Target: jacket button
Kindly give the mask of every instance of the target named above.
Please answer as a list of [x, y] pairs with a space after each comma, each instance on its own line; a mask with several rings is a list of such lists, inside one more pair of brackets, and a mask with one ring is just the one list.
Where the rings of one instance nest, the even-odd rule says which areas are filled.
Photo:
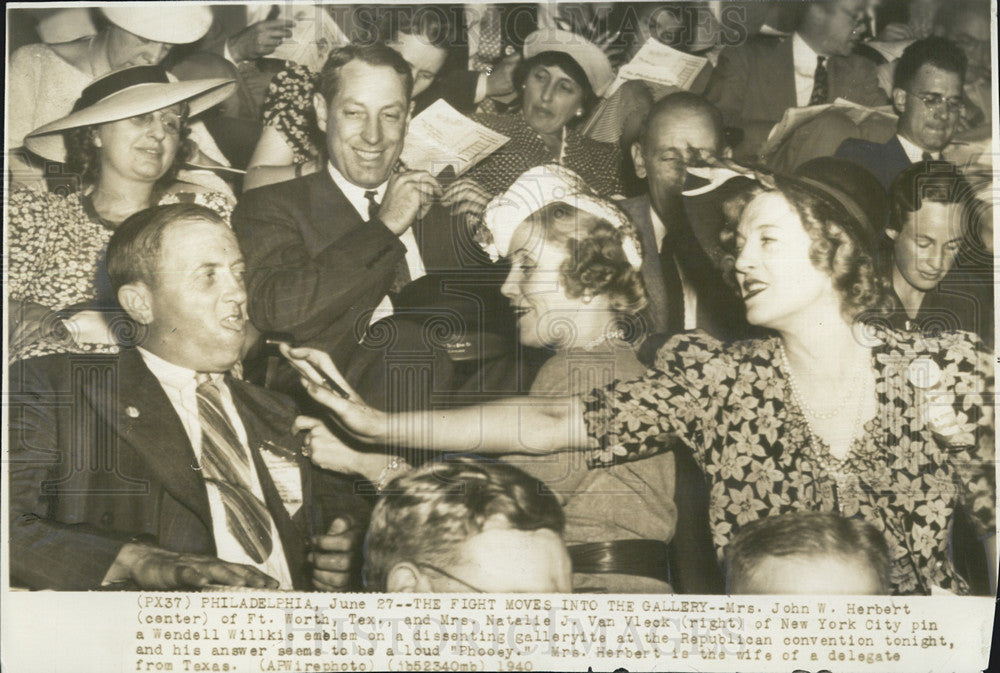
[[104, 512], [100, 519], [101, 524], [108, 525], [112, 523], [114, 518], [111, 512]]

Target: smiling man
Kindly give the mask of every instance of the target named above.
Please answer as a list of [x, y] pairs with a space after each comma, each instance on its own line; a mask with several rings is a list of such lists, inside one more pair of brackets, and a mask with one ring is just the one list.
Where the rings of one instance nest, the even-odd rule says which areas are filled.
[[413, 85], [411, 68], [398, 53], [382, 45], [344, 47], [332, 52], [320, 74], [314, 103], [319, 125], [326, 132], [328, 164], [316, 174], [246, 192], [232, 216], [234, 228], [246, 253], [250, 317], [260, 330], [289, 333], [297, 343], [328, 351], [340, 367], [349, 362], [377, 308], [392, 312], [389, 296], [430, 271], [457, 268], [459, 253], [446, 211], [431, 202], [441, 193], [437, 181], [427, 172], [405, 170], [399, 163], [411, 110], [410, 95]]
[[[226, 374], [241, 357], [248, 327], [243, 259], [234, 235], [213, 211], [194, 204], [177, 204], [142, 210], [119, 225], [108, 246], [107, 265], [113, 289], [134, 324], [137, 348], [123, 348], [118, 355], [57, 355], [20, 362], [11, 372], [10, 479], [10, 584], [38, 589], [85, 590], [104, 588], [160, 590], [201, 587], [209, 584], [302, 590], [348, 588], [351, 550], [368, 508], [346, 486], [330, 485], [328, 502], [341, 504], [322, 511], [312, 497], [313, 469], [297, 452], [301, 441], [290, 432], [296, 412], [284, 399]], [[328, 529], [324, 525], [337, 514], [346, 514]], [[307, 536], [312, 537], [314, 552], [307, 557]]]
[[940, 37], [929, 37], [915, 42], [906, 48], [896, 66], [893, 83], [892, 100], [894, 108], [899, 115], [896, 134], [884, 144], [850, 137], [840, 145], [835, 155], [849, 159], [871, 171], [887, 191], [896, 177], [911, 164], [925, 160], [938, 160], [955, 133], [964, 105], [962, 94], [967, 61], [967, 57], [955, 43]]

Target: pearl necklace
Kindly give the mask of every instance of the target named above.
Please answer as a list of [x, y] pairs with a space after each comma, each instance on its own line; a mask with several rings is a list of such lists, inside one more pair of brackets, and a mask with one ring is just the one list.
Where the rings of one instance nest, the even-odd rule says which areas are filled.
[[790, 365], [783, 343], [779, 341], [778, 349], [782, 368], [796, 402], [807, 415], [819, 420], [829, 420], [839, 415], [849, 399], [855, 394], [863, 373], [860, 368], [856, 369], [855, 375], [851, 382], [849, 394], [845, 396], [843, 401], [832, 410], [827, 412], [819, 412], [807, 403]]
[[625, 337], [624, 331], [620, 329], [609, 331], [578, 348], [587, 351], [591, 351], [603, 343], [614, 340], [617, 341], [624, 341]]

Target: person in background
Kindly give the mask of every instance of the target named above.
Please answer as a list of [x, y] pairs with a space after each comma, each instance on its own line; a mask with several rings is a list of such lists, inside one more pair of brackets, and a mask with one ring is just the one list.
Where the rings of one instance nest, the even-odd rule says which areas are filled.
[[[303, 65], [289, 63], [286, 68], [277, 73], [271, 81], [263, 107], [264, 128], [250, 160], [244, 186], [246, 190], [314, 173], [323, 165], [323, 132], [317, 122], [313, 99], [317, 84], [317, 75]], [[417, 97], [431, 86], [444, 64], [448, 49], [454, 40], [453, 28], [448, 21], [448, 14], [440, 8], [429, 7], [423, 12], [415, 6], [380, 7], [378, 30], [370, 37], [397, 51], [410, 66], [413, 80], [412, 97]]]
[[648, 193], [622, 202], [621, 206], [631, 217], [640, 233], [643, 250], [642, 272], [650, 304], [642, 314], [654, 343], [647, 347], [655, 351], [667, 337], [686, 329], [702, 329], [725, 342], [746, 336], [744, 309], [736, 291], [723, 277], [721, 235], [724, 223], [721, 204], [740, 183], [750, 183], [749, 178], [735, 177], [706, 196], [684, 197], [683, 192], [699, 179], [687, 172], [689, 167], [703, 167], [715, 158], [728, 156], [720, 111], [702, 97], [688, 92], [678, 92], [659, 99], [643, 122], [638, 140], [630, 147], [637, 172], [647, 185]]
[[84, 89], [72, 113], [30, 132], [25, 143], [36, 155], [65, 163], [80, 182], [66, 195], [23, 188], [12, 190], [8, 202], [9, 235], [6, 251], [10, 260], [8, 284], [11, 358], [18, 359], [66, 350], [80, 352], [115, 349], [117, 340], [107, 321], [114, 318], [117, 306], [103, 264], [105, 248], [117, 226], [131, 214], [160, 202], [195, 201], [212, 207], [227, 220], [233, 204], [225, 195], [176, 179], [188, 152], [189, 119], [223, 100], [234, 88], [231, 80], [217, 79], [170, 82], [161, 66], [146, 65], [126, 68], [104, 76]]
[[930, 37], [915, 42], [906, 48], [896, 65], [892, 96], [893, 105], [899, 116], [896, 132], [887, 142], [881, 143], [855, 138], [845, 139], [834, 155], [852, 160], [872, 172], [887, 192], [895, 178], [908, 166], [921, 161], [939, 160], [954, 135], [964, 107], [962, 89], [967, 63], [966, 55], [952, 41], [939, 37]]
[[467, 458], [451, 458], [422, 467], [388, 482], [373, 512], [364, 545], [365, 555], [364, 577], [366, 589], [382, 592], [437, 593], [569, 593], [571, 589], [571, 562], [563, 542], [564, 516], [556, 496], [518, 468], [503, 463]]
[[827, 512], [798, 512], [756, 520], [747, 525], [733, 538], [726, 552], [727, 594], [759, 594], [880, 595], [889, 593], [890, 555], [885, 539], [874, 526], [862, 519], [848, 518]]
[[[8, 67], [7, 92], [8, 125], [5, 143], [9, 150], [19, 149], [29, 132], [69, 113], [84, 88], [94, 80], [114, 70], [131, 66], [160, 64], [173, 45], [194, 42], [207, 32], [213, 18], [207, 6], [170, 5], [161, 7], [110, 6], [102, 8], [94, 16], [99, 24], [96, 34], [63, 43], [26, 45], [13, 53]], [[43, 189], [42, 167], [36, 158], [16, 153], [11, 155], [12, 181]]]
[[978, 282], [963, 282], [961, 278], [948, 277], [969, 237], [974, 215], [972, 186], [959, 174], [955, 166], [946, 162], [920, 162], [904, 170], [891, 186], [889, 217], [884, 239], [885, 273], [891, 280], [892, 311], [888, 321], [896, 329], [937, 335], [947, 330], [963, 330], [976, 333], [988, 344], [992, 344], [994, 332], [991, 285]]
[[525, 41], [523, 62], [515, 75], [515, 81], [521, 92], [521, 110], [514, 114], [475, 114], [472, 119], [510, 138], [507, 143], [451, 184], [444, 193], [443, 204], [451, 206], [456, 215], [478, 218], [492, 198], [504, 192], [528, 169], [551, 162], [563, 165], [581, 176], [592, 190], [605, 197], [622, 194], [621, 155], [614, 145], [591, 140], [574, 130], [575, 124], [582, 121], [611, 84], [614, 76], [609, 59], [597, 44], [575, 33], [556, 29], [543, 29], [530, 34]]
[[297, 452], [302, 440], [290, 432], [296, 412], [287, 399], [224, 374], [241, 358], [248, 325], [243, 259], [233, 233], [218, 214], [198, 204], [174, 204], [143, 209], [118, 226], [108, 246], [108, 268], [114, 294], [137, 326], [137, 346], [113, 355], [57, 355], [21, 362], [12, 371], [9, 480], [10, 544], [10, 584], [40, 590], [158, 590], [197, 589], [212, 585], [328, 591], [350, 589], [351, 559], [370, 509], [348, 484], [314, 470]]
[[[864, 326], [856, 318], [884, 302], [884, 286], [876, 266], [873, 221], [846, 185], [873, 182], [869, 173], [850, 164], [817, 159], [792, 176], [760, 176], [760, 187], [739, 215], [735, 269], [751, 323], [775, 330], [776, 336], [726, 345], [698, 332], [676, 336], [659, 351], [656, 366], [639, 379], [618, 382], [584, 396], [553, 399], [545, 405], [524, 397], [464, 408], [435, 409], [432, 413], [385, 414], [365, 405], [358, 396], [341, 397], [314, 379], [307, 391], [329, 408], [354, 440], [369, 444], [451, 451], [551, 453], [586, 445], [585, 458], [592, 467], [606, 467], [663, 452], [665, 435], [678, 434], [702, 467], [710, 490], [709, 519], [719, 562], [733, 536], [752, 520], [802, 510], [835, 511], [847, 517], [862, 516], [885, 536], [894, 560], [889, 584], [893, 594], [930, 594], [936, 586], [961, 595], [970, 592], [952, 557], [949, 520], [957, 507], [965, 507], [995, 578], [995, 506], [992, 357], [975, 335], [955, 331], [933, 338]], [[339, 382], [344, 380], [326, 361], [309, 360]]]
[[794, 33], [789, 37], [758, 36], [723, 51], [706, 89], [705, 96], [722, 111], [726, 124], [740, 128], [744, 134], [742, 142], [733, 149], [735, 158], [756, 161], [769, 132], [789, 108], [830, 103], [841, 97], [867, 107], [886, 104], [886, 96], [878, 86], [874, 63], [852, 52], [864, 31], [867, 0], [819, 0], [793, 4], [799, 18]]

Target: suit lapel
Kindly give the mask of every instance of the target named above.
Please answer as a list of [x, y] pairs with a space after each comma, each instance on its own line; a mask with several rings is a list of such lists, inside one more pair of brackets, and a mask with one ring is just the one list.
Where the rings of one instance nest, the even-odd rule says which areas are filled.
[[243, 382], [227, 377], [233, 400], [244, 426], [250, 451], [265, 498], [265, 503], [275, 523], [290, 570], [294, 587], [299, 590], [308, 589], [308, 570], [305, 555], [306, 537], [313, 532], [308, 518], [310, 494], [308, 480], [302, 477], [303, 505], [295, 515], [296, 522], [290, 517], [278, 492], [270, 472], [262, 459], [261, 452], [266, 444], [276, 445], [296, 454], [301, 475], [308, 475], [308, 466], [299, 452], [301, 441], [290, 433], [296, 410], [289, 405], [278, 404], [276, 399], [263, 391]]
[[667, 298], [659, 252], [650, 212], [651, 204], [648, 196], [642, 196], [627, 201], [622, 204], [631, 216], [639, 234], [643, 257], [641, 275], [646, 286], [648, 302], [647, 313], [651, 319], [650, 332], [661, 332], [667, 328], [665, 317], [667, 316]]
[[308, 204], [303, 204], [308, 210], [307, 215], [301, 222], [304, 244], [314, 255], [324, 250], [337, 240], [343, 233], [365, 223], [354, 207], [333, 181], [325, 165], [320, 171], [305, 178], [304, 185], [307, 191]]
[[[213, 531], [206, 489], [189, 439], [182, 423], [161, 385], [145, 365], [137, 349], [122, 350], [118, 363], [117, 380], [118, 390], [111, 405], [95, 404], [126, 445], [138, 454], [149, 469], [152, 475], [175, 500], [195, 514], [208, 531]], [[92, 396], [92, 402], [96, 402], [96, 396]]]
[[[797, 97], [795, 81], [795, 72], [792, 37], [780, 39], [775, 51], [777, 57], [772, 66], [782, 74], [773, 80], [779, 84], [772, 93], [781, 110], [778, 115], [779, 120], [782, 116], [785, 109], [797, 107]], [[770, 81], [772, 78], [768, 77], [762, 81]]]

